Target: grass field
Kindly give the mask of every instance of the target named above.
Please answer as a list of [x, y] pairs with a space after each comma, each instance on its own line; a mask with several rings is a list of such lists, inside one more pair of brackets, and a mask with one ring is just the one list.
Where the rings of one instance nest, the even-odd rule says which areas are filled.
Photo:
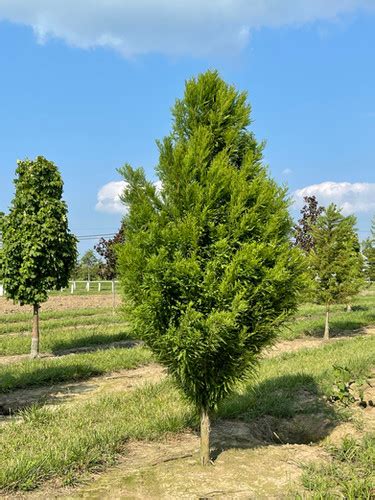
[[[330, 320], [330, 333], [332, 337], [339, 335], [351, 335], [359, 332], [356, 331], [366, 326], [375, 324], [375, 285], [367, 289], [352, 301], [352, 312], [346, 312], [346, 305], [335, 305], [331, 307]], [[325, 310], [324, 306], [315, 304], [303, 304], [300, 307], [296, 316], [282, 332], [282, 338], [290, 340], [306, 336], [315, 337], [323, 337], [325, 317]]]
[[[106, 303], [103, 307], [65, 308], [65, 296], [61, 309], [43, 311], [41, 319], [41, 349], [46, 357], [33, 361], [21, 357], [29, 351], [29, 313], [9, 311], [0, 314], [0, 412], [9, 396], [22, 398], [24, 409], [4, 421], [0, 427], [0, 488], [4, 491], [31, 490], [53, 479], [57, 487], [76, 485], [94, 471], [104, 474], [107, 468], [129, 453], [134, 440], [159, 441], [165, 437], [184, 432], [194, 436], [198, 423], [193, 411], [168, 378], [152, 384], [138, 385], [126, 391], [121, 384], [127, 371], [153, 363], [154, 359], [147, 348], [132, 343], [126, 321]], [[350, 421], [353, 413], [350, 405], [330, 402], [337, 391], [337, 365], [346, 370], [358, 385], [372, 376], [375, 363], [375, 336], [365, 334], [364, 328], [375, 324], [375, 290], [368, 290], [354, 301], [352, 312], [345, 312], [343, 306], [336, 306], [332, 313], [332, 333], [345, 338], [324, 344], [314, 349], [303, 348], [303, 338], [320, 335], [324, 319], [322, 307], [309, 304], [300, 307], [297, 317], [283, 333], [282, 338], [302, 342], [299, 351], [287, 353], [282, 352], [261, 361], [257, 374], [238, 387], [235, 393], [220, 405], [214, 429], [231, 421], [230, 428], [245, 426], [262, 449], [271, 451], [276, 443], [282, 451], [284, 444], [307, 445], [312, 442], [317, 450], [321, 448], [320, 442], [344, 422]], [[349, 498], [358, 498], [350, 495], [371, 491], [373, 478], [366, 471], [375, 459], [373, 436], [370, 435], [329, 448], [331, 469], [323, 463], [301, 464], [300, 479], [293, 485], [299, 494], [307, 493], [322, 498], [337, 491]], [[120, 384], [117, 392], [96, 392], [88, 399], [78, 397], [66, 405], [65, 400], [49, 402], [58, 384], [82, 381], [82, 389], [94, 376], [97, 386], [111, 374], [117, 374], [110, 383]], [[225, 459], [228, 446], [216, 435], [215, 446]], [[28, 397], [37, 388], [43, 389], [44, 398], [39, 401]], [[251, 465], [253, 445], [247, 444], [247, 459]], [[161, 470], [153, 468], [156, 485]], [[182, 437], [176, 440], [175, 448], [178, 453]], [[125, 347], [115, 343], [128, 341]], [[361, 479], [356, 482], [354, 470]], [[184, 484], [183, 473], [179, 481]]]
[[[129, 338], [128, 325], [118, 310], [113, 313], [112, 309], [104, 308], [81, 309], [64, 311], [50, 311], [42, 312], [40, 324], [41, 334], [41, 352], [57, 354], [77, 348], [89, 347], [123, 341]], [[0, 356], [7, 356], [25, 354], [30, 351], [30, 335], [31, 325], [30, 316], [25, 313], [17, 314], [0, 314]]]
[[314, 492], [316, 498], [336, 498], [359, 499], [372, 499], [375, 495], [375, 433], [372, 433], [359, 440], [348, 437], [344, 439], [340, 446], [330, 446], [329, 451], [331, 458], [330, 464], [316, 464], [306, 466], [302, 478], [303, 483], [306, 489]]

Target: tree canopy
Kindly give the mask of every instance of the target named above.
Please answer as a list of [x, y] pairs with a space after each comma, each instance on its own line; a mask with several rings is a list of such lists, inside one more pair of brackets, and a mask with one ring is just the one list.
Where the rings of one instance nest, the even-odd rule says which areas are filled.
[[298, 222], [294, 227], [295, 233], [295, 243], [306, 253], [310, 252], [314, 247], [314, 240], [312, 230], [319, 216], [323, 212], [324, 208], [319, 205], [315, 196], [305, 196], [304, 199], [305, 204], [301, 210], [301, 217]]
[[[1, 253], [1, 275], [5, 290], [8, 297], [23, 304], [30, 304], [34, 306], [34, 313], [36, 317], [35, 334], [39, 339], [38, 313], [39, 305], [47, 300], [49, 290], [55, 290], [67, 286], [70, 274], [75, 264], [77, 254], [75, 237], [68, 229], [67, 206], [62, 199], [63, 187], [63, 181], [55, 164], [39, 155], [35, 160], [28, 160], [18, 161], [15, 183], [15, 195], [11, 204], [9, 213], [2, 218], [2, 231], [3, 247]], [[35, 350], [39, 349], [39, 340], [35, 338]]]
[[101, 238], [98, 243], [94, 248], [99, 255], [103, 258], [99, 271], [100, 275], [107, 280], [113, 280], [117, 275], [117, 261], [116, 246], [124, 242], [123, 231], [123, 225], [121, 225], [120, 229], [113, 238], [109, 239]]
[[[279, 329], [296, 307], [301, 263], [299, 250], [291, 244], [292, 226], [285, 189], [281, 188], [270, 178], [262, 160], [263, 146], [248, 129], [250, 122], [250, 109], [246, 94], [225, 83], [216, 72], [209, 71], [187, 82], [183, 98], [176, 101], [173, 111], [173, 127], [171, 133], [158, 143], [160, 155], [156, 172], [163, 186], [160, 193], [151, 181], [146, 179], [144, 171], [125, 165], [120, 171], [128, 185], [122, 200], [130, 207], [124, 219], [124, 243], [119, 246], [119, 270], [127, 306], [136, 334], [147, 342], [160, 361], [167, 367], [180, 387], [201, 413], [202, 430], [206, 424], [208, 416], [239, 380], [244, 379], [255, 366], [261, 349], [272, 343]], [[202, 462], [207, 463], [207, 447], [202, 446]]]
[[313, 292], [316, 302], [326, 305], [326, 319], [325, 338], [329, 337], [329, 328], [328, 319], [329, 309], [332, 304], [345, 302], [358, 292], [363, 284], [363, 262], [355, 226], [356, 218], [352, 215], [345, 217], [334, 204], [330, 204], [318, 218], [312, 231], [314, 240], [314, 247], [309, 256], [309, 264], [313, 285]]

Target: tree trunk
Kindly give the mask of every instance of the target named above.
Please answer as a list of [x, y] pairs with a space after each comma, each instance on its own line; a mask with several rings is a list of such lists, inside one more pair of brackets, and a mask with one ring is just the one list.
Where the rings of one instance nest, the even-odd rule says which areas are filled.
[[347, 310], [347, 312], [351, 312], [352, 311], [352, 307], [351, 304], [347, 304], [346, 312]]
[[200, 429], [201, 433], [200, 440], [200, 446], [201, 464], [205, 466], [210, 464], [210, 418], [207, 409], [203, 408], [201, 410], [201, 422]]
[[324, 340], [329, 340], [329, 305], [327, 305], [326, 308], [325, 328], [324, 333]]
[[33, 307], [33, 323], [32, 330], [31, 351], [31, 358], [34, 359], [38, 357], [39, 357], [39, 308], [40, 308], [39, 304], [34, 304]]

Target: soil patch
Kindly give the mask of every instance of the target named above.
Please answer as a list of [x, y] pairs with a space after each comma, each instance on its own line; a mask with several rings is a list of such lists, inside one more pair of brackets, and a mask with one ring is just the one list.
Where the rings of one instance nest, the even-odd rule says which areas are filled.
[[[106, 294], [73, 295], [56, 295], [49, 297], [48, 301], [41, 306], [41, 311], [48, 311], [91, 308], [105, 308], [112, 307], [113, 303], [113, 298], [111, 294]], [[32, 310], [31, 306], [21, 306], [12, 302], [4, 297], [0, 297], [0, 314], [23, 312], [30, 312], [30, 317], [32, 317]], [[115, 300], [115, 307], [119, 306], [121, 303], [121, 296], [116, 293]]]
[[300, 477], [302, 463], [327, 459], [328, 455], [320, 446], [288, 444], [282, 445], [266, 445], [251, 433], [251, 425], [236, 421], [217, 421], [213, 428], [213, 442], [226, 443], [226, 449], [220, 453], [213, 465], [205, 468], [199, 465], [199, 438], [194, 432], [188, 432], [175, 436], [167, 436], [164, 441], [154, 442], [127, 442], [125, 454], [118, 465], [104, 473], [91, 476], [83, 487], [78, 489], [70, 488], [56, 488], [56, 483], [36, 492], [28, 494], [27, 498], [44, 498], [135, 499], [160, 499], [183, 498], [196, 499], [225, 498], [271, 498], [278, 499], [287, 495]]

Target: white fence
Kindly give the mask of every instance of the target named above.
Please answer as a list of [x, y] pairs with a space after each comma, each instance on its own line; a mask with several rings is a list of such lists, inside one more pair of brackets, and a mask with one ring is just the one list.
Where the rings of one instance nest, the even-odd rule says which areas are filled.
[[[85, 292], [95, 291], [100, 292], [105, 291], [110, 292], [115, 294], [116, 286], [119, 282], [116, 280], [109, 281], [103, 280], [92, 281], [86, 280], [87, 281], [77, 280], [73, 280], [69, 282], [70, 294], [78, 293], [77, 292], [79, 289], [87, 291]], [[83, 286], [79, 286], [81, 283]]]
[[[94, 281], [70, 280], [69, 283], [68, 289], [71, 295], [72, 294], [85, 291], [88, 292], [110, 292], [114, 295], [117, 288], [118, 280], [109, 281], [105, 280]], [[5, 291], [3, 285], [0, 282], [0, 296], [5, 296]], [[65, 288], [60, 291], [66, 290]]]

